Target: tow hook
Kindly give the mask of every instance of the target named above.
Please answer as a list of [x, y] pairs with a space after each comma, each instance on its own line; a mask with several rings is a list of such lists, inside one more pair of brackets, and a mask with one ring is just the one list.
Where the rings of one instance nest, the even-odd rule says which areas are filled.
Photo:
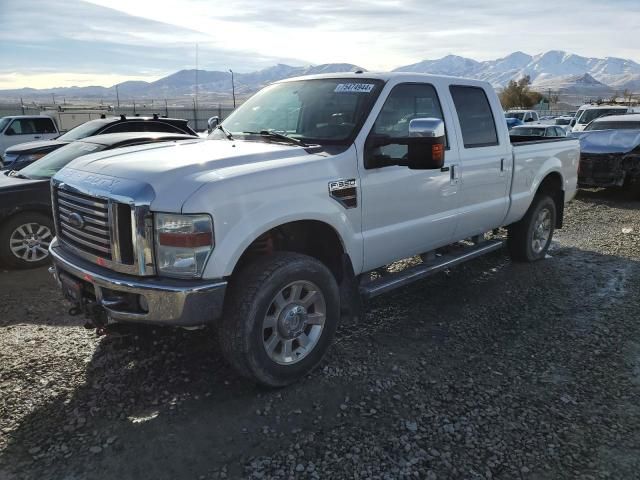
[[108, 334], [107, 325], [107, 319], [105, 311], [101, 306], [94, 302], [86, 302], [79, 306], [75, 306], [69, 309], [68, 313], [72, 316], [76, 316], [84, 314], [87, 319], [83, 327], [90, 330], [95, 329], [97, 337]]

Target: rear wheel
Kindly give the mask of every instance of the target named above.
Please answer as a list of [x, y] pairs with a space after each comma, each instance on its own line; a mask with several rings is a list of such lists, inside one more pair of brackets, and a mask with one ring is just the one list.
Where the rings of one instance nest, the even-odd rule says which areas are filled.
[[548, 250], [552, 240], [556, 221], [556, 208], [554, 200], [547, 194], [542, 194], [536, 195], [532, 204], [523, 219], [509, 227], [508, 232], [508, 245], [510, 254], [513, 260], [527, 262], [531, 262], [540, 260], [544, 258]]
[[0, 261], [5, 265], [12, 268], [32, 268], [44, 265], [49, 262], [49, 245], [54, 236], [54, 229], [52, 219], [45, 215], [37, 212], [26, 212], [15, 215], [7, 221], [0, 230]]
[[225, 304], [225, 312], [220, 325], [220, 337], [222, 351], [229, 363], [241, 374], [263, 385], [277, 387], [289, 384], [303, 376], [319, 363], [329, 347], [337, 326], [340, 315], [340, 300], [338, 288], [335, 278], [325, 265], [311, 257], [295, 253], [279, 252], [247, 266], [232, 279]]

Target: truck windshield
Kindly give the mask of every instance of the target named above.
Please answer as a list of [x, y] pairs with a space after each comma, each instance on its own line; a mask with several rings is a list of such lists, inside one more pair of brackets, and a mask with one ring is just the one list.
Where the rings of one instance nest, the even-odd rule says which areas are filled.
[[11, 118], [10, 118], [4, 117], [6, 118], [0, 118], [0, 132], [4, 131], [5, 128], [11, 120]]
[[92, 143], [82, 142], [79, 141], [68, 144], [50, 153], [42, 158], [20, 170], [20, 174], [28, 178], [35, 179], [46, 179], [50, 178], [62, 168], [74, 159], [86, 154], [93, 153], [103, 150], [107, 146]]
[[[280, 134], [306, 143], [327, 144], [345, 144], [353, 138], [366, 118], [382, 87], [382, 81], [363, 78], [343, 78], [339, 79], [313, 79], [279, 83], [267, 87], [250, 98], [223, 122], [223, 126], [235, 138], [254, 140], [279, 141], [276, 135], [264, 135], [268, 132]], [[208, 138], [221, 139], [227, 138], [223, 131], [217, 129]]]
[[519, 120], [523, 120], [524, 118], [525, 113], [523, 112], [508, 112], [506, 113], [505, 114], [505, 118], [514, 118]]
[[510, 134], [513, 135], [530, 136], [534, 136], [538, 137], [540, 136], [544, 136], [545, 132], [544, 128], [519, 127], [516, 127], [511, 130]]
[[626, 113], [627, 109], [625, 108], [614, 108], [610, 109], [600, 108], [595, 109], [589, 109], [585, 110], [579, 120], [579, 124], [587, 124], [594, 120], [597, 118], [607, 115], [618, 114]]

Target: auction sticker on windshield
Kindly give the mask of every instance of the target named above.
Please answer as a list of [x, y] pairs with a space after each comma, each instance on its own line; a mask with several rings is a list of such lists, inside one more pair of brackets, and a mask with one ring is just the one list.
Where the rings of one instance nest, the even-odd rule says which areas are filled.
[[333, 92], [337, 93], [370, 93], [374, 87], [374, 84], [356, 83], [348, 83], [344, 84], [338, 84]]

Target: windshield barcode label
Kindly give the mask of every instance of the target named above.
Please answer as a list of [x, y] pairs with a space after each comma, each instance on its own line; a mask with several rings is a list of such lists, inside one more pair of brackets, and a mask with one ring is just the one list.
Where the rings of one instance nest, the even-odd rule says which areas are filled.
[[374, 87], [374, 84], [352, 83], [345, 84], [338, 84], [333, 92], [337, 93], [370, 93]]

